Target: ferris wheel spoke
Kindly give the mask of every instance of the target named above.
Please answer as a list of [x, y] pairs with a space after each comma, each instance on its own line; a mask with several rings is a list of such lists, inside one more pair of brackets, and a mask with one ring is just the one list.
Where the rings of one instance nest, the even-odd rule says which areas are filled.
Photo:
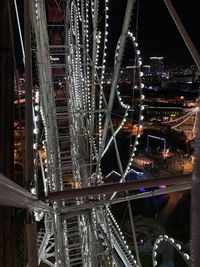
[[133, 7], [134, 2], [130, 0], [128, 0], [126, 10], [123, 26], [121, 35], [121, 39], [120, 44], [118, 58], [116, 63], [115, 66], [112, 84], [110, 94], [108, 105], [108, 111], [106, 115], [105, 124], [104, 130], [103, 133], [101, 148], [101, 153], [103, 152], [105, 144], [108, 128], [109, 121], [109, 117], [111, 113], [112, 108], [114, 99], [115, 90], [118, 82], [121, 64], [122, 59], [125, 45], [126, 37], [128, 30], [129, 25]]

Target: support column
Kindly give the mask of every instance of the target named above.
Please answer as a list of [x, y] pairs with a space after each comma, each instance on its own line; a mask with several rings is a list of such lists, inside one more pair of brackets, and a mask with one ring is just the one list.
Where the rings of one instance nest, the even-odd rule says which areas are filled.
[[[200, 190], [200, 114], [199, 110], [200, 106], [199, 100], [197, 104], [198, 109], [197, 118], [197, 126], [195, 148], [195, 153], [196, 161], [194, 170], [192, 178], [192, 192], [191, 196], [192, 200], [191, 213], [192, 220], [191, 235], [192, 240], [191, 257], [192, 267], [199, 267], [200, 265], [199, 248], [200, 250], [200, 208], [199, 210], [200, 196], [199, 192]], [[175, 23], [188, 49], [194, 61], [200, 70], [200, 55], [189, 36], [174, 8], [170, 0], [164, 0], [164, 2], [169, 11], [171, 16]]]
[[37, 242], [37, 224], [35, 223], [29, 223], [26, 225], [27, 229], [27, 241], [28, 259], [28, 266], [31, 267], [37, 267], [38, 265], [38, 259]]
[[[13, 172], [14, 154], [13, 150], [14, 140], [13, 142], [14, 136], [13, 132], [14, 120], [14, 80], [13, 59], [11, 42], [11, 37], [9, 21], [9, 14], [8, 8], [9, 0], [5, 1], [0, 1], [0, 60], [0, 127], [0, 173], [5, 175], [11, 179], [13, 179]], [[15, 266], [15, 236], [14, 213], [14, 209], [9, 207], [4, 207], [0, 206], [0, 267], [11, 267]]]
[[164, 0], [164, 2], [169, 11], [169, 12], [181, 35], [192, 57], [194, 61], [198, 67], [199, 69], [200, 67], [200, 56], [190, 37], [187, 32], [178, 15], [171, 2], [171, 0]]
[[32, 181], [34, 181], [33, 158], [33, 121], [32, 100], [32, 63], [31, 42], [31, 29], [29, 11], [29, 0], [25, 0], [27, 1], [24, 1], [24, 29], [25, 51], [25, 175], [26, 185], [27, 185]]
[[133, 239], [135, 252], [138, 266], [141, 267], [141, 264], [139, 254], [138, 246], [137, 242], [136, 233], [134, 222], [132, 210], [131, 203], [129, 199], [128, 204], [129, 216], [130, 218], [131, 228]]
[[[200, 114], [198, 110], [197, 121], [196, 141], [195, 144], [195, 165], [192, 178], [191, 207], [191, 216], [192, 220], [191, 235], [192, 242], [191, 253], [191, 259], [192, 267], [199, 267], [200, 265], [199, 248], [200, 250], [200, 211], [199, 207], [200, 199], [200, 193], [199, 195], [200, 189]], [[198, 101], [198, 107], [200, 107], [200, 101]]]
[[[34, 182], [33, 146], [33, 121], [32, 98], [32, 63], [31, 40], [31, 30], [30, 15], [29, 0], [25, 0], [24, 3], [24, 30], [25, 52], [25, 176], [26, 186], [29, 186], [31, 182]], [[26, 224], [27, 236], [27, 240], [28, 262], [28, 267], [37, 267], [38, 265], [37, 239], [37, 225], [31, 220]]]

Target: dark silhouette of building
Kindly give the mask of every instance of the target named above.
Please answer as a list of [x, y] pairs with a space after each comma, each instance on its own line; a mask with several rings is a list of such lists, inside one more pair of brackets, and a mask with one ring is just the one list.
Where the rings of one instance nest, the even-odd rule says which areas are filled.
[[157, 76], [162, 77], [163, 71], [164, 73], [164, 68], [163, 57], [150, 57], [150, 74], [154, 76]]

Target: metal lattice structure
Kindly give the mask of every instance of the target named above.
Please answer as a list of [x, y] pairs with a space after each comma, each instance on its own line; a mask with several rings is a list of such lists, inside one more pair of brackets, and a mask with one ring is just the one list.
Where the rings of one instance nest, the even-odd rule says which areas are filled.
[[[50, 266], [64, 267], [79, 266], [135, 266], [141, 266], [137, 253], [136, 237], [135, 242], [136, 261], [125, 240], [120, 228], [108, 206], [109, 203], [117, 203], [123, 199], [114, 200], [117, 191], [107, 189], [107, 196], [103, 191], [103, 177], [101, 169], [102, 159], [113, 142], [116, 155], [116, 162], [121, 176], [120, 183], [124, 182], [132, 163], [139, 140], [143, 117], [142, 115], [144, 95], [142, 93], [142, 78], [140, 52], [138, 48], [137, 40], [129, 30], [130, 22], [135, 1], [128, 0], [121, 32], [114, 54], [114, 67], [112, 79], [108, 94], [106, 87], [106, 63], [108, 50], [109, 32], [109, 1], [89, 0], [32, 0], [30, 11], [32, 23], [32, 33], [34, 37], [39, 77], [39, 89], [35, 94], [33, 106], [34, 132], [34, 140], [35, 170], [34, 174], [35, 186], [31, 189], [32, 195], [19, 187], [4, 177], [0, 177], [1, 191], [12, 192], [12, 200], [2, 193], [1, 203], [29, 209], [34, 215], [35, 220], [43, 222], [44, 227], [39, 229], [37, 238], [38, 244], [38, 266], [42, 262]], [[133, 48], [137, 85], [139, 96], [137, 102], [130, 106], [122, 101], [118, 85], [125, 47], [126, 40], [130, 38]], [[117, 135], [126, 120], [129, 110], [137, 110], [138, 115], [137, 132], [127, 161], [124, 168], [118, 148]], [[124, 112], [120, 124], [115, 128], [112, 119], [112, 111], [116, 98]], [[43, 181], [44, 196], [48, 203], [38, 200], [38, 190], [37, 169], [40, 165]], [[75, 192], [74, 189], [84, 194], [78, 196], [62, 198], [50, 198], [60, 192]], [[191, 187], [187, 176], [174, 188], [164, 191], [184, 190]], [[168, 242], [174, 246], [174, 240], [164, 236], [157, 239], [153, 248], [153, 257], [155, 257], [158, 244], [163, 241]], [[94, 188], [94, 193], [87, 195], [80, 189], [89, 189]], [[189, 255], [181, 253], [188, 263]], [[171, 185], [175, 181], [169, 178], [167, 183]], [[157, 264], [156, 259], [153, 258], [153, 266]], [[141, 195], [136, 195], [132, 199], [138, 199]], [[175, 244], [176, 249], [180, 250], [179, 244]], [[126, 201], [132, 198], [123, 197]], [[98, 191], [98, 186], [102, 189]]]
[[[137, 137], [134, 145], [130, 159], [125, 169], [123, 170], [116, 140], [116, 136], [126, 119], [130, 106], [123, 103], [117, 89], [122, 58], [126, 39], [130, 38], [133, 43], [133, 53], [135, 53], [139, 77], [143, 76], [140, 70], [141, 63], [134, 36], [128, 30], [134, 2], [128, 0], [125, 20], [121, 34], [116, 48], [114, 74], [109, 96], [105, 96], [105, 75], [108, 35], [109, 1], [105, 0], [103, 13], [99, 8], [99, 0], [90, 1], [42, 1], [34, 0], [31, 9], [33, 27], [35, 35], [40, 88], [36, 94], [35, 113], [35, 130], [36, 142], [34, 146], [39, 155], [40, 163], [46, 167], [43, 176], [45, 195], [66, 189], [79, 188], [102, 184], [101, 160], [112, 142], [114, 141], [117, 160], [122, 176], [121, 182], [130, 168], [131, 160], [137, 145]], [[40, 231], [38, 240], [39, 250], [39, 263], [43, 261], [50, 266], [92, 266], [96, 265], [109, 266], [117, 266], [117, 257], [120, 257], [126, 266], [138, 266], [121, 235], [108, 210], [101, 207], [81, 212], [68, 212], [60, 214], [59, 210], [86, 203], [92, 197], [88, 196], [67, 201], [54, 201], [52, 216], [48, 216], [49, 223], [45, 223], [45, 229]], [[114, 130], [111, 115], [115, 94], [124, 110], [124, 117], [118, 128]], [[37, 140], [38, 134], [41, 138], [45, 156], [44, 165], [41, 157], [41, 147]], [[44, 133], [42, 137], [38, 127], [38, 115], [42, 118]], [[138, 129], [138, 138], [141, 126], [142, 114], [142, 101], [140, 101], [140, 109]], [[109, 142], [105, 144], [109, 127], [112, 133]], [[142, 85], [141, 77], [139, 81], [140, 91], [140, 100], [144, 97], [141, 92]], [[103, 196], [96, 196], [94, 200], [103, 200]], [[36, 211], [36, 216], [40, 220], [40, 215]], [[100, 73], [97, 67], [101, 66]]]

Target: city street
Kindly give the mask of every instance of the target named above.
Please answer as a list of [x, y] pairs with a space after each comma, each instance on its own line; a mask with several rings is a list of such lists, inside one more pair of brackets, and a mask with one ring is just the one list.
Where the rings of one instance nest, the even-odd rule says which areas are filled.
[[173, 157], [165, 158], [166, 159], [161, 158], [157, 158], [149, 156], [150, 157], [144, 156], [146, 157], [139, 156], [141, 157], [136, 157], [133, 162], [136, 167], [141, 169], [144, 173], [145, 178], [147, 179], [155, 177], [165, 176], [169, 176], [174, 175], [191, 173], [193, 169], [193, 162], [192, 158], [188, 158], [176, 155], [171, 156]]

